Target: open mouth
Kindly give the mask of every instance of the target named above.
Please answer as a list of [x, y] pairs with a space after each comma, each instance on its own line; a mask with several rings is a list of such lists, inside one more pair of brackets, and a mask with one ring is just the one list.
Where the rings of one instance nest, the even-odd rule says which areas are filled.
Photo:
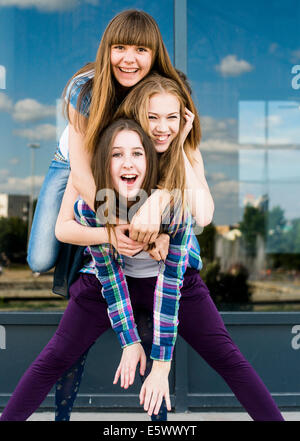
[[168, 140], [170, 135], [159, 135], [161, 136], [156, 135], [155, 138], [155, 142], [160, 143], [166, 143]]
[[138, 68], [128, 68], [118, 67], [121, 72], [123, 73], [127, 73], [131, 74], [132, 73], [136, 73], [138, 70]]
[[137, 175], [133, 174], [128, 174], [126, 175], [122, 175], [121, 177], [122, 181], [126, 182], [129, 186], [130, 185], [134, 184], [137, 178]]

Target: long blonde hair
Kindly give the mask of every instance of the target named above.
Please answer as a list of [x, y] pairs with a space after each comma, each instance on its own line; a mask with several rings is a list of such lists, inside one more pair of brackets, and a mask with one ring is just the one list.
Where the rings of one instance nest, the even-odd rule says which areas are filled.
[[[163, 42], [161, 34], [157, 24], [152, 16], [143, 11], [135, 10], [126, 10], [115, 16], [110, 22], [104, 32], [97, 53], [95, 62], [89, 63], [78, 71], [69, 81], [64, 90], [63, 95], [68, 99], [67, 92], [71, 81], [75, 79], [78, 75], [85, 74], [94, 69], [94, 77], [87, 81], [81, 89], [77, 105], [77, 110], [79, 110], [83, 100], [88, 93], [91, 93], [91, 100], [89, 116], [87, 124], [83, 123], [84, 119], [79, 117], [75, 122], [85, 136], [85, 147], [87, 152], [91, 153], [95, 150], [99, 134], [110, 122], [119, 104], [116, 88], [116, 81], [112, 72], [110, 60], [110, 52], [112, 44], [118, 44], [143, 46], [151, 49], [153, 54], [152, 65], [151, 69], [166, 77], [174, 80], [184, 89], [185, 87], [183, 82], [173, 66]], [[193, 102], [189, 96], [188, 103], [188, 107], [195, 115], [193, 130], [189, 135], [187, 140], [193, 149], [199, 144], [201, 135], [199, 118]], [[68, 108], [65, 107], [67, 117], [69, 120]]]
[[[123, 117], [135, 119], [139, 123], [149, 136], [152, 136], [149, 129], [149, 119], [148, 115], [149, 103], [151, 97], [156, 94], [169, 93], [173, 95], [178, 99], [180, 106], [180, 124], [179, 133], [172, 142], [167, 150], [160, 155], [159, 160], [159, 186], [167, 189], [171, 191], [176, 189], [180, 190], [183, 198], [185, 186], [185, 176], [184, 159], [182, 153], [182, 147], [180, 139], [180, 133], [182, 130], [185, 122], [184, 117], [185, 109], [188, 105], [188, 94], [186, 90], [183, 90], [177, 82], [173, 80], [154, 73], [141, 81], [126, 97], [119, 107], [115, 115], [116, 119]], [[185, 141], [185, 150], [196, 148], [192, 143], [194, 137], [192, 133], [191, 140]]]
[[[168, 219], [172, 216], [176, 217], [177, 230], [181, 221], [187, 214], [186, 208], [185, 187], [186, 182], [184, 160], [182, 149], [181, 130], [182, 132], [185, 122], [185, 107], [189, 106], [189, 100], [190, 96], [188, 90], [181, 88], [177, 82], [171, 79], [163, 77], [157, 73], [153, 73], [144, 79], [135, 86], [120, 105], [115, 115], [115, 119], [122, 118], [132, 118], [136, 120], [150, 137], [152, 137], [149, 126], [149, 121], [148, 112], [150, 99], [153, 95], [168, 93], [175, 96], [178, 100], [180, 105], [180, 122], [178, 135], [173, 140], [167, 150], [159, 155], [159, 161], [158, 165], [159, 175], [157, 188], [164, 188], [170, 191], [171, 198], [170, 203], [163, 215]], [[192, 143], [195, 137], [193, 133], [193, 127], [190, 134], [190, 141], [188, 138], [184, 144], [184, 149], [188, 157], [192, 162], [191, 150], [197, 147]]]

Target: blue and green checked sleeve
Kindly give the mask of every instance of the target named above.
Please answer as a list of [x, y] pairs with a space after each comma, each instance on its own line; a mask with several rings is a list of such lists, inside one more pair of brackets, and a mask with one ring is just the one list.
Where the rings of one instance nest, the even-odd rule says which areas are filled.
[[[108, 305], [108, 313], [113, 330], [116, 332], [122, 348], [131, 344], [141, 341], [139, 337], [135, 322], [126, 280], [121, 267], [122, 261], [120, 256], [116, 260], [110, 250], [109, 244], [102, 244], [88, 247], [93, 260], [96, 272], [96, 276], [102, 285], [102, 294]], [[74, 209], [76, 221], [82, 225], [94, 227], [101, 226], [97, 222], [96, 215], [82, 199], [78, 199], [75, 204]]]
[[179, 300], [181, 295], [180, 290], [183, 284], [183, 279], [189, 260], [189, 249], [191, 245], [192, 231], [192, 218], [189, 212], [183, 221], [181, 221], [176, 232], [177, 225], [173, 217], [167, 228], [167, 232], [170, 236], [170, 240], [169, 251], [165, 261], [160, 263], [160, 268], [156, 283], [154, 299], [154, 310], [153, 314], [154, 322], [154, 331], [152, 349], [150, 357], [155, 360], [161, 360], [168, 361], [172, 359], [173, 352], [177, 336]]

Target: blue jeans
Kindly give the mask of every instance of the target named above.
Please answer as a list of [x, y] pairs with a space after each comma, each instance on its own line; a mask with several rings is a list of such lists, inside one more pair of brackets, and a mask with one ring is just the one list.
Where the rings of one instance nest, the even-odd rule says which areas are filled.
[[61, 159], [55, 156], [49, 168], [41, 189], [38, 200], [33, 220], [30, 236], [28, 250], [27, 261], [32, 271], [37, 272], [45, 272], [54, 267], [57, 259], [60, 247], [60, 243], [55, 236], [55, 226], [61, 203], [68, 179], [70, 171], [70, 166], [69, 161]]

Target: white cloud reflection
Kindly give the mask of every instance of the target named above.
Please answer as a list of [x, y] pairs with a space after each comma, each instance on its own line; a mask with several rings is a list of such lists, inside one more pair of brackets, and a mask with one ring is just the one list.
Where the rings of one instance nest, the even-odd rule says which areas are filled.
[[36, 121], [49, 117], [55, 117], [56, 113], [56, 106], [50, 106], [44, 105], [33, 99], [28, 98], [23, 100], [18, 101], [14, 106], [12, 115], [15, 120], [19, 122], [23, 122]]
[[222, 76], [227, 77], [234, 77], [239, 76], [245, 73], [252, 71], [254, 68], [250, 63], [245, 60], [239, 59], [241, 60], [238, 60], [236, 55], [232, 54], [228, 55], [221, 60], [220, 64], [216, 66], [216, 70], [220, 72]]
[[31, 128], [19, 129], [14, 130], [13, 133], [15, 135], [26, 139], [30, 141], [42, 141], [55, 140], [56, 138], [56, 127], [55, 125], [47, 124], [42, 124]]
[[0, 7], [17, 7], [21, 9], [30, 9], [34, 8], [42, 12], [53, 12], [66, 11], [71, 10], [85, 3], [95, 6], [99, 5], [99, 0], [0, 0]]

